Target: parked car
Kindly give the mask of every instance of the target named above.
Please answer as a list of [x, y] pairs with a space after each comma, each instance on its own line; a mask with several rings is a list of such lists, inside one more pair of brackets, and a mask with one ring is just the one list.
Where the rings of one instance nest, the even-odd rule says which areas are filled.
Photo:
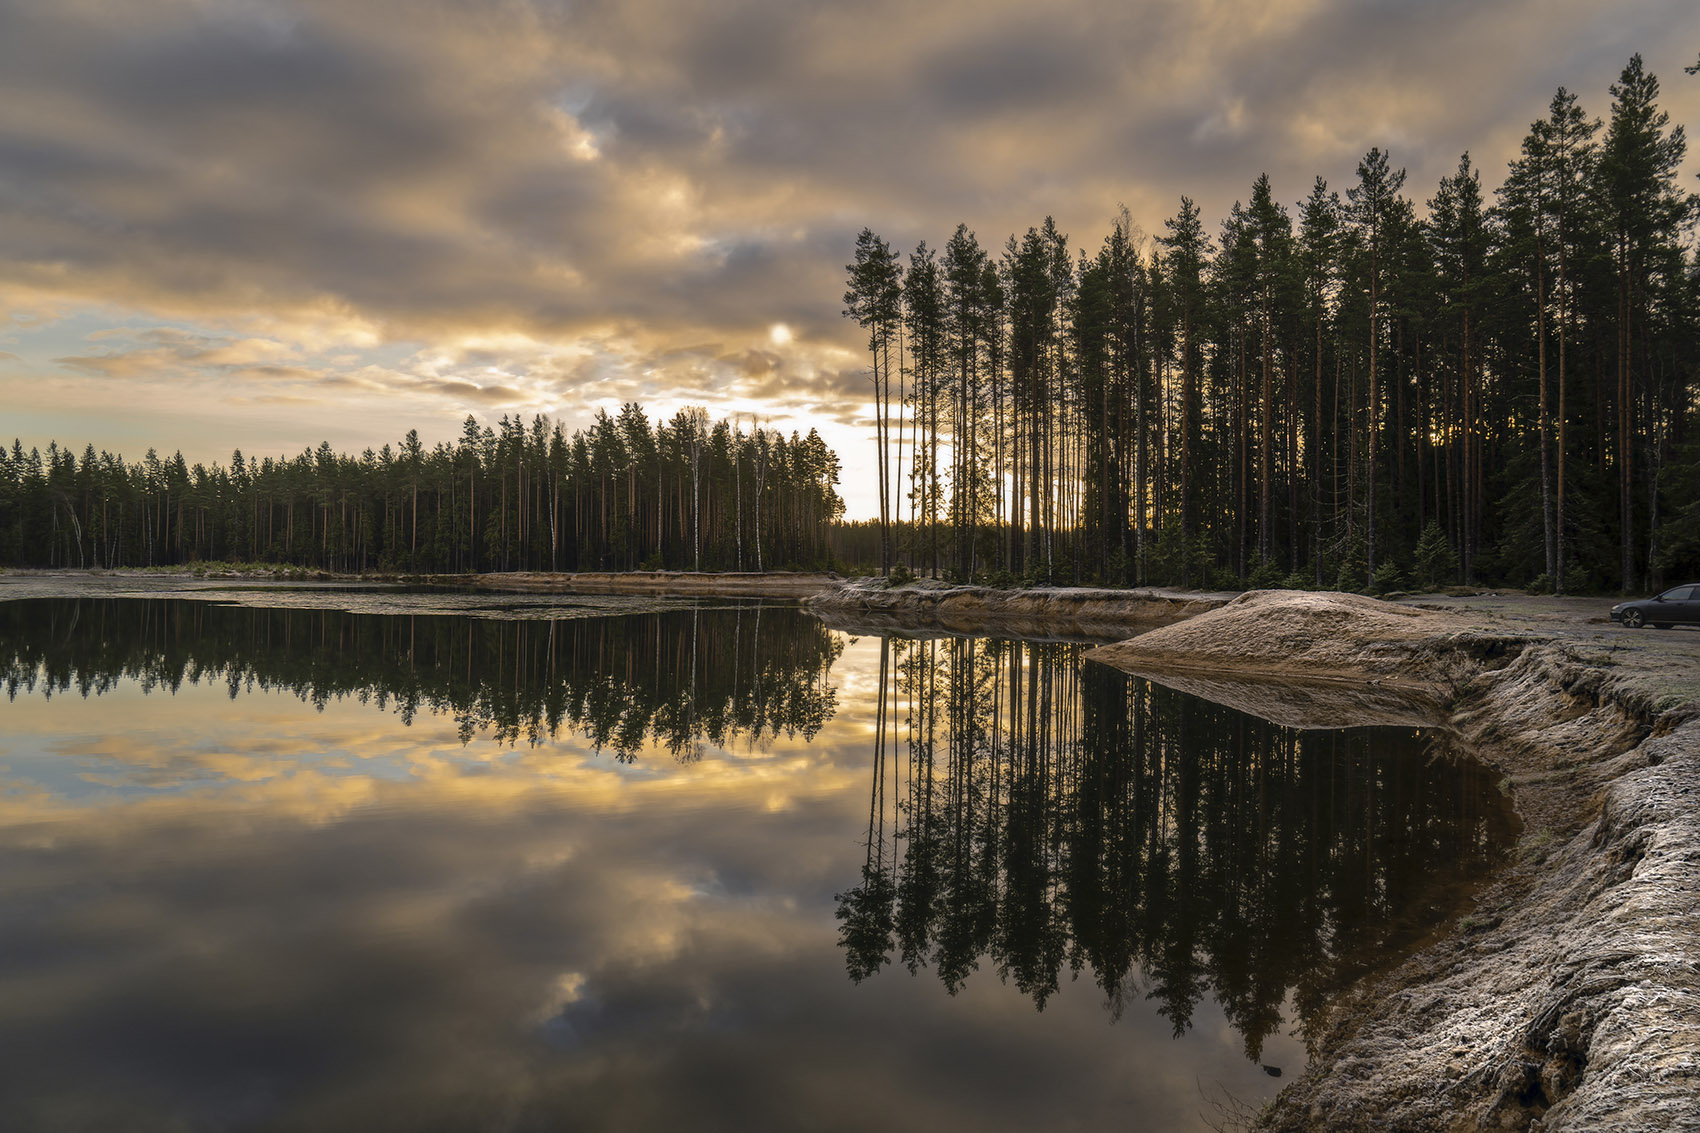
[[1700, 584], [1690, 583], [1669, 589], [1655, 597], [1620, 603], [1610, 610], [1611, 620], [1620, 622], [1627, 628], [1637, 629], [1649, 624], [1662, 629], [1679, 624], [1700, 625]]

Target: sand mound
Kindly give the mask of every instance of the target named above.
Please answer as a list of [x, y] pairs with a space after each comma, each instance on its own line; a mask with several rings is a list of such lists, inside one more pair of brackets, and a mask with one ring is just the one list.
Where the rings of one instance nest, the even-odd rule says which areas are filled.
[[1116, 638], [1138, 630], [1171, 623], [1225, 604], [1229, 595], [1167, 590], [1119, 590], [1078, 587], [1037, 587], [1011, 590], [923, 581], [890, 589], [880, 579], [847, 584], [806, 600], [806, 607], [836, 629], [876, 632], [1012, 633], [1041, 638]]
[[1089, 652], [1088, 657], [1136, 673], [1193, 672], [1242, 677], [1261, 676], [1291, 680], [1376, 683], [1446, 694], [1470, 679], [1482, 667], [1510, 657], [1538, 638], [1525, 632], [1487, 630], [1458, 614], [1399, 605], [1351, 594], [1253, 590], [1206, 614]]

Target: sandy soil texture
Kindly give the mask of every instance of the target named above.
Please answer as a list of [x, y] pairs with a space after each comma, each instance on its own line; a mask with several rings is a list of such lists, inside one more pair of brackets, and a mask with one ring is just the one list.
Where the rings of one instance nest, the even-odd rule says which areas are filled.
[[878, 579], [847, 583], [808, 599], [804, 605], [831, 626], [853, 632], [948, 633], [1002, 633], [1026, 637], [1114, 641], [1132, 631], [1171, 624], [1215, 608], [1231, 600], [1233, 594], [1151, 589], [1123, 590], [1060, 587], [1007, 590], [975, 586], [959, 586], [923, 581], [890, 590]]
[[503, 592], [650, 595], [677, 597], [745, 597], [804, 598], [833, 590], [843, 582], [838, 576], [820, 572], [707, 572], [633, 571], [629, 572], [579, 572], [575, 573], [511, 572], [471, 576], [464, 582], [476, 588]]
[[286, 572], [246, 568], [235, 570], [8, 571], [0, 574], [0, 592], [18, 596], [130, 596], [239, 587], [299, 590], [381, 590], [402, 587], [494, 594], [635, 596], [659, 598], [756, 597], [796, 600], [837, 588], [844, 581], [832, 574], [793, 572], [507, 572], [461, 575], [411, 575], [391, 573], [339, 574], [302, 571]]

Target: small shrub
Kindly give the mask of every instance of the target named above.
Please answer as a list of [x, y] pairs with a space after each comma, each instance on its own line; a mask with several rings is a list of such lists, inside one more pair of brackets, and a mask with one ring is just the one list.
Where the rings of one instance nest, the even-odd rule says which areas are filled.
[[1130, 574], [1130, 563], [1128, 557], [1119, 545], [1111, 553], [1107, 561], [1104, 581], [1107, 586], [1127, 586]]
[[1243, 589], [1239, 575], [1231, 569], [1224, 567], [1218, 567], [1205, 576], [1209, 579], [1211, 589], [1222, 591], [1230, 591]]
[[1281, 588], [1292, 590], [1309, 590], [1313, 584], [1313, 577], [1305, 572], [1294, 571], [1283, 578], [1280, 583]]
[[1247, 584], [1250, 589], [1269, 589], [1280, 588], [1284, 581], [1282, 574], [1273, 560], [1261, 557], [1251, 571]]
[[906, 564], [898, 563], [892, 567], [887, 576], [887, 585], [892, 588], [899, 587], [912, 583], [916, 577]]
[[1386, 594], [1406, 589], [1407, 579], [1395, 560], [1389, 559], [1378, 567], [1374, 575], [1372, 586], [1373, 593]]
[[1543, 572], [1527, 584], [1526, 589], [1527, 593], [1535, 595], [1548, 595], [1553, 593], [1554, 587], [1551, 576]]
[[1458, 558], [1437, 521], [1430, 521], [1423, 532], [1413, 554], [1413, 580], [1422, 587], [1431, 589], [1443, 584], [1449, 584], [1455, 581], [1458, 573]]
[[1333, 589], [1340, 592], [1361, 593], [1365, 591], [1369, 582], [1367, 562], [1367, 548], [1362, 535], [1357, 535], [1352, 538], [1345, 547], [1337, 570]]

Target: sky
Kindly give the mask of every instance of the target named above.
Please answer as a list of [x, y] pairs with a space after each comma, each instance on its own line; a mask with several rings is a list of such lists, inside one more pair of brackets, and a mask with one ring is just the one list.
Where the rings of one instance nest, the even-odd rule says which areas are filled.
[[921, 239], [939, 247], [962, 221], [990, 248], [1052, 214], [1075, 248], [1095, 248], [1123, 204], [1144, 232], [1159, 232], [1185, 192], [1213, 227], [1264, 171], [1291, 207], [1320, 175], [1342, 191], [1371, 145], [1389, 150], [1419, 207], [1467, 149], [1491, 189], [1560, 84], [1577, 92], [1590, 115], [1609, 114], [1608, 86], [1636, 51], [1660, 79], [1672, 122], [1700, 127], [1700, 78], [1682, 73], [1700, 55], [1700, 7], [1689, 0], [1378, 0], [1060, 0], [1046, 4], [985, 0], [582, 0], [0, 0], [0, 433], [43, 448], [51, 440], [139, 456], [150, 446], [197, 460], [382, 446], [416, 427], [427, 444], [455, 438], [466, 415], [547, 414], [575, 429], [633, 399], [657, 417], [691, 403], [788, 431], [816, 427], [841, 456], [850, 517], [876, 512], [871, 390], [861, 332], [841, 316], [844, 270], [864, 225], [907, 252]]

